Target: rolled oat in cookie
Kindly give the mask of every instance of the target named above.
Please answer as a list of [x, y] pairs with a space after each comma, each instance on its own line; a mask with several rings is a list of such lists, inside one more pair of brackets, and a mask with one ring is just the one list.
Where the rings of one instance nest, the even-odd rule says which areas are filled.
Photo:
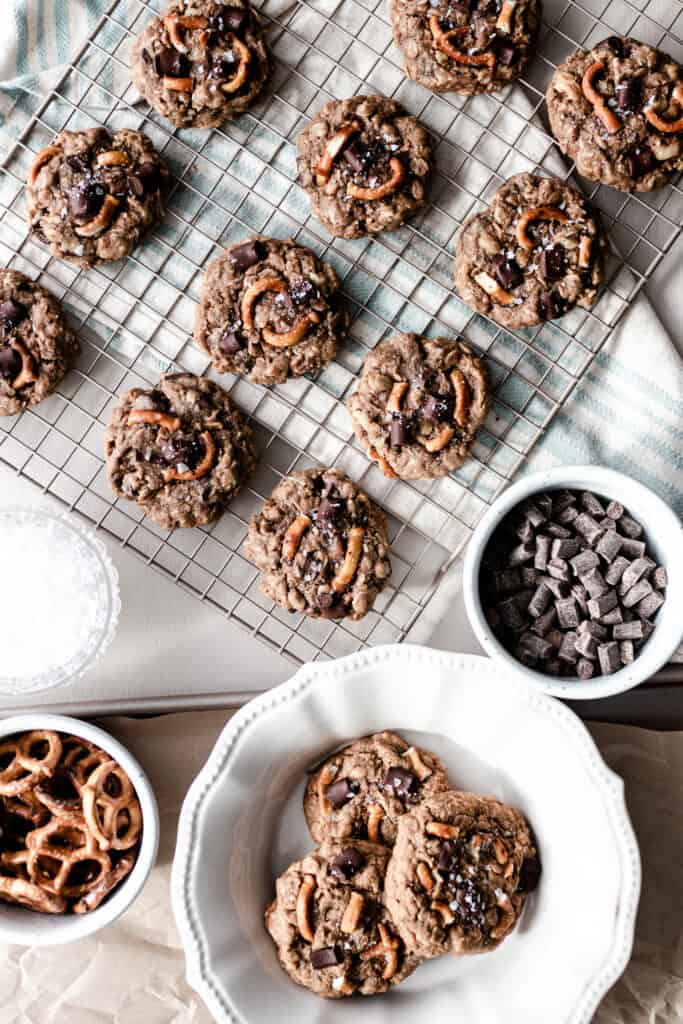
[[283, 608], [315, 617], [360, 619], [369, 611], [391, 575], [390, 550], [385, 515], [352, 480], [338, 469], [315, 469], [295, 472], [281, 480], [259, 513], [252, 518], [244, 551], [262, 573], [261, 587], [264, 593]]
[[589, 51], [578, 50], [558, 67], [549, 85], [546, 98], [551, 129], [562, 151], [575, 161], [578, 172], [590, 180], [606, 184], [623, 191], [649, 191], [665, 186], [683, 167], [683, 68], [667, 54], [635, 39], [612, 35]]
[[81, 131], [61, 131], [51, 144], [36, 155], [27, 178], [27, 203], [29, 224], [34, 233], [49, 246], [55, 256], [82, 267], [88, 267], [121, 259], [130, 254], [145, 236], [161, 219], [163, 212], [162, 198], [168, 175], [166, 167], [147, 135], [127, 129], [112, 132], [102, 127]]
[[386, 731], [359, 739], [326, 759], [310, 777], [304, 797], [304, 811], [311, 835], [317, 843], [330, 839], [365, 839], [389, 845], [395, 841], [398, 818], [428, 795], [449, 789], [446, 768], [437, 756], [430, 752], [410, 745], [396, 733]]
[[255, 467], [256, 456], [251, 429], [226, 392], [212, 381], [186, 373], [164, 375], [154, 389], [134, 388], [122, 396], [105, 434], [105, 449], [109, 482], [117, 495], [137, 502], [150, 517], [163, 528], [192, 527], [212, 522], [220, 515]]
[[355, 840], [335, 841], [323, 843], [320, 849], [292, 864], [276, 881], [276, 897], [265, 912], [266, 927], [275, 945], [280, 964], [294, 982], [325, 998], [341, 998], [355, 994], [372, 995], [383, 992], [406, 978], [420, 962], [416, 956], [407, 953], [383, 904], [384, 880], [389, 851], [373, 843]]
[[27, 407], [36, 405], [53, 392], [74, 364], [80, 350], [77, 338], [68, 326], [60, 303], [50, 292], [18, 271], [0, 268], [0, 416], [16, 415]]
[[294, 242], [255, 236], [232, 246], [208, 266], [202, 285], [201, 301], [197, 310], [195, 339], [208, 352], [217, 371], [240, 374], [259, 384], [270, 385], [284, 382], [288, 378], [316, 371], [331, 362], [348, 325], [348, 314], [341, 304], [337, 277], [332, 267], [322, 261], [309, 249]]
[[313, 211], [332, 235], [353, 238], [396, 228], [424, 204], [427, 179], [432, 166], [432, 148], [427, 130], [396, 102], [378, 95], [328, 101], [298, 137], [298, 176], [311, 201]]
[[429, 339], [413, 334], [399, 334], [380, 343], [366, 358], [358, 389], [347, 402], [357, 437], [372, 459], [376, 459], [386, 476], [407, 479], [424, 479], [444, 476], [461, 465], [467, 457], [477, 431], [486, 417], [490, 404], [490, 383], [484, 364], [469, 347], [459, 340], [444, 338]]
[[524, 71], [532, 53], [541, 18], [541, 0], [392, 0], [391, 9], [395, 41], [404, 54], [406, 72], [411, 79], [436, 92], [453, 91], [467, 96], [500, 90], [518, 78]]
[[270, 75], [271, 63], [264, 36], [248, 0], [234, 0], [229, 4], [200, 0], [174, 0], [160, 15], [151, 19], [133, 45], [131, 60], [131, 72], [134, 85], [151, 106], [178, 127], [213, 128], [238, 116], [249, 108], [261, 92]]
[[509, 179], [496, 193], [489, 207], [466, 220], [458, 236], [455, 260], [455, 285], [462, 298], [473, 309], [488, 316], [506, 328], [528, 327], [560, 317], [574, 306], [589, 307], [594, 304], [605, 275], [607, 243], [600, 221], [579, 191], [561, 180], [524, 173]]
[[397, 838], [387, 871], [385, 886], [385, 903], [407, 950], [424, 959], [450, 952], [460, 954], [484, 952], [498, 946], [513, 930], [522, 912], [528, 893], [537, 886], [540, 875], [539, 857], [528, 823], [519, 811], [495, 799], [462, 792], [450, 791], [428, 797], [398, 821]]

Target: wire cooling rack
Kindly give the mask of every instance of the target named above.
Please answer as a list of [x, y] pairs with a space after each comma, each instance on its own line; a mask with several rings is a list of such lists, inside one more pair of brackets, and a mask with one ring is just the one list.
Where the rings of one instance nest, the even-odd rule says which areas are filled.
[[[524, 79], [501, 95], [468, 98], [431, 94], [405, 78], [384, 0], [268, 0], [260, 7], [277, 64], [266, 97], [239, 121], [214, 132], [174, 131], [139, 99], [128, 78], [130, 45], [162, 0], [115, 0], [8, 155], [0, 182], [0, 258], [41, 281], [63, 300], [84, 343], [81, 362], [55, 395], [21, 416], [0, 421], [0, 461], [36, 483], [187, 589], [296, 662], [344, 655], [368, 644], [401, 641], [415, 627], [482, 514], [519, 468], [607, 340], [615, 324], [675, 240], [682, 220], [683, 193], [676, 183], [651, 195], [623, 195], [602, 187], [583, 189], [602, 213], [614, 247], [608, 285], [592, 311], [577, 310], [539, 329], [510, 332], [471, 312], [452, 291], [452, 257], [457, 229], [469, 214], [483, 207], [506, 178], [525, 169], [571, 177], [546, 127], [542, 98], [554, 67], [577, 46], [588, 46], [611, 33], [632, 34], [683, 59], [683, 13], [667, 0], [563, 0], [546, 2], [538, 54]], [[209, 528], [163, 532], [128, 502], [113, 498], [102, 460], [104, 430], [118, 394], [132, 386], [152, 383], [169, 368], [207, 373], [209, 363], [190, 338], [203, 267], [222, 249], [253, 232], [295, 238], [334, 264], [353, 318], [349, 338], [332, 365], [316, 375], [267, 390], [233, 377], [220, 380], [251, 418], [262, 453], [257, 473], [220, 520]], [[388, 513], [393, 549], [393, 578], [371, 613], [359, 623], [312, 620], [284, 612], [261, 595], [256, 571], [241, 553], [249, 519], [283, 474], [318, 463], [340, 466], [356, 479]], [[466, 465], [442, 481], [406, 483], [386, 480], [357, 444], [344, 406], [368, 350], [396, 330], [413, 330], [431, 335], [459, 333], [486, 355], [495, 386], [494, 407]], [[27, 234], [23, 182], [34, 155], [61, 129], [98, 125], [145, 130], [168, 162], [175, 178], [164, 223], [129, 260], [85, 272], [55, 259]], [[300, 129], [327, 99], [377, 91], [402, 101], [433, 133], [437, 167], [426, 208], [399, 231], [372, 239], [334, 240], [310, 214], [307, 199], [296, 182], [295, 141]]]

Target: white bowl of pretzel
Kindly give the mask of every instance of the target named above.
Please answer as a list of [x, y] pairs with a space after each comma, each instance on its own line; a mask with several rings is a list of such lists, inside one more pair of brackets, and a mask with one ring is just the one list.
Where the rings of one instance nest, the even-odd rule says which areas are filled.
[[153, 866], [158, 848], [159, 816], [153, 790], [141, 767], [125, 747], [97, 726], [69, 717], [47, 714], [28, 714], [0, 720], [0, 942], [27, 945], [52, 945], [75, 941], [99, 930], [119, 917], [138, 896]]

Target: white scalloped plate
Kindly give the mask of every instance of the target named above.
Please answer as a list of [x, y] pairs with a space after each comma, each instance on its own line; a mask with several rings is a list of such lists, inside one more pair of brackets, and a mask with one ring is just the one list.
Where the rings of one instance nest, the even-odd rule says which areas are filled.
[[[172, 880], [173, 907], [186, 952], [188, 979], [220, 1023], [269, 1024], [285, 1014], [298, 1024], [428, 1024], [453, 1019], [478, 1024], [588, 1024], [600, 999], [624, 970], [631, 952], [640, 885], [640, 857], [624, 802], [622, 781], [605, 764], [580, 720], [559, 702], [520, 686], [489, 659], [402, 645], [372, 649], [328, 664], [306, 666], [288, 682], [249, 703], [231, 719], [187, 795], [181, 814]], [[425, 964], [389, 994], [371, 999], [324, 1001], [293, 985], [281, 970], [263, 923], [263, 910], [271, 898], [274, 875], [312, 846], [300, 808], [304, 774], [321, 756], [346, 740], [389, 727], [436, 751], [448, 765], [454, 785], [497, 796], [521, 807], [536, 829], [544, 870], [538, 892], [530, 899], [519, 927], [495, 953], [466, 958], [443, 957]]]

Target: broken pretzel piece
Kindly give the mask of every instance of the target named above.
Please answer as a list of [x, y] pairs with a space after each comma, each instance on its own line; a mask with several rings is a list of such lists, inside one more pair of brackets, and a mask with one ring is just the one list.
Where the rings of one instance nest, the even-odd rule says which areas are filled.
[[96, 161], [97, 165], [102, 167], [121, 166], [126, 166], [130, 161], [128, 154], [119, 150], [112, 150], [98, 154]]
[[[668, 120], [663, 118], [651, 107], [644, 108], [644, 116], [658, 131], [666, 133], [677, 133], [683, 131], [683, 113], [675, 120]], [[672, 99], [677, 102], [683, 108], [683, 83], [678, 83], [672, 93]]]
[[380, 805], [374, 804], [368, 808], [367, 830], [368, 838], [371, 842], [380, 842], [380, 825], [385, 813]]
[[178, 430], [181, 426], [181, 418], [157, 410], [132, 410], [128, 417], [128, 424], [143, 423], [143, 424], [156, 425], [171, 432]]
[[250, 52], [245, 43], [233, 36], [230, 36], [230, 46], [239, 56], [239, 61], [238, 68], [234, 76], [228, 82], [221, 84], [222, 92], [231, 93], [238, 91], [245, 83], [248, 76], [250, 57]]
[[410, 762], [412, 768], [420, 783], [433, 774], [432, 769], [427, 766], [421, 758], [417, 749], [413, 745], [405, 751], [404, 755]]
[[433, 876], [428, 866], [424, 861], [420, 861], [417, 866], [416, 871], [416, 876], [422, 887], [425, 891], [430, 892], [434, 889], [435, 884]]
[[284, 537], [282, 550], [283, 558], [287, 561], [293, 561], [299, 546], [302, 537], [311, 524], [311, 519], [306, 515], [303, 514], [296, 517], [290, 525], [287, 530]]
[[585, 70], [581, 85], [584, 96], [593, 107], [595, 115], [600, 119], [608, 132], [613, 133], [619, 130], [620, 126], [619, 118], [614, 113], [606, 104], [604, 97], [598, 92], [594, 82], [595, 78], [605, 70], [602, 61], [596, 61]]
[[319, 809], [322, 816], [327, 817], [331, 811], [331, 805], [326, 795], [327, 788], [334, 780], [338, 770], [331, 765], [328, 764], [324, 766], [319, 774], [317, 782], [317, 790]]
[[343, 127], [328, 140], [321, 156], [315, 169], [317, 185], [325, 185], [330, 177], [334, 161], [351, 137], [360, 130], [360, 126], [357, 122], [353, 122]]
[[587, 235], [583, 235], [580, 240], [579, 248], [578, 261], [579, 267], [584, 268], [589, 267], [591, 263], [592, 241], [592, 237]]
[[441, 916], [444, 927], [454, 923], [455, 916], [447, 903], [439, 901], [433, 901], [431, 905], [433, 910], [434, 910]]
[[163, 24], [169, 36], [170, 42], [176, 50], [184, 54], [189, 53], [189, 48], [185, 42], [183, 33], [187, 30], [193, 30], [206, 29], [209, 25], [208, 19], [201, 16], [187, 16], [169, 15], [163, 18]]
[[455, 396], [454, 418], [457, 424], [461, 429], [465, 429], [467, 424], [470, 400], [470, 393], [468, 384], [462, 371], [457, 368], [451, 371], [450, 376], [451, 384], [453, 388]]
[[446, 425], [441, 428], [438, 434], [424, 442], [423, 446], [428, 452], [432, 453], [440, 451], [448, 445], [452, 439], [455, 432], [452, 427]]
[[311, 923], [311, 908], [310, 906], [313, 893], [316, 888], [316, 879], [311, 875], [305, 875], [298, 892], [296, 904], [296, 919], [298, 929], [303, 939], [308, 942], [313, 942], [314, 935]]
[[442, 839], [455, 839], [458, 835], [458, 831], [454, 826], [444, 823], [436, 821], [431, 821], [426, 824], [425, 828], [426, 834]]
[[501, 305], [510, 305], [514, 300], [514, 296], [509, 292], [502, 288], [495, 279], [485, 272], [480, 272], [474, 276], [474, 281], [492, 298]]
[[51, 159], [62, 152], [61, 147], [52, 145], [45, 148], [37, 154], [31, 167], [28, 176], [28, 182], [29, 186], [34, 185], [43, 166]]
[[35, 369], [33, 358], [24, 344], [20, 341], [15, 341], [11, 346], [12, 349], [19, 353], [22, 361], [22, 368], [12, 382], [12, 389], [18, 390], [30, 383], [35, 382], [38, 378]]
[[343, 592], [352, 581], [356, 573], [362, 552], [364, 529], [360, 527], [354, 527], [349, 530], [346, 554], [342, 565], [332, 581], [332, 588], [337, 593]]
[[390, 412], [400, 412], [403, 398], [409, 387], [408, 382], [404, 381], [400, 382], [396, 382], [393, 386], [387, 401], [386, 409]]
[[383, 980], [390, 980], [398, 968], [398, 953], [400, 946], [399, 940], [390, 934], [390, 930], [382, 923], [378, 923], [378, 931], [381, 939], [377, 944], [361, 952], [360, 957], [362, 961], [381, 957], [385, 957], [385, 967], [382, 976]]
[[528, 236], [527, 229], [534, 221], [547, 221], [565, 223], [569, 220], [569, 216], [563, 211], [555, 207], [549, 206], [540, 206], [528, 210], [523, 213], [517, 222], [515, 232], [517, 241], [521, 247], [527, 250], [534, 250], [535, 244], [532, 239]]
[[109, 226], [120, 204], [119, 200], [110, 195], [106, 195], [102, 206], [98, 214], [91, 220], [75, 229], [76, 234], [80, 237], [90, 238], [97, 235]]
[[357, 929], [360, 922], [364, 904], [364, 898], [357, 892], [353, 891], [351, 894], [343, 915], [340, 927], [341, 932], [345, 934], [351, 934]]
[[194, 470], [180, 471], [176, 468], [171, 467], [163, 471], [163, 478], [166, 483], [177, 481], [188, 481], [199, 479], [208, 473], [215, 464], [217, 450], [213, 437], [209, 431], [203, 431], [200, 436], [205, 448], [205, 453], [202, 459]]
[[21, 736], [17, 744], [17, 759], [24, 770], [42, 775], [51, 775], [57, 765], [62, 753], [62, 744], [58, 733], [50, 730], [33, 730]]
[[170, 91], [185, 93], [192, 93], [194, 86], [194, 81], [192, 77], [177, 78], [166, 76], [161, 79], [161, 83], [164, 88]]
[[353, 198], [366, 201], [380, 199], [394, 192], [402, 183], [405, 177], [405, 170], [401, 161], [396, 157], [392, 157], [389, 161], [389, 167], [392, 173], [389, 178], [382, 184], [372, 188], [359, 186], [351, 182], [347, 187], [347, 194]]
[[456, 28], [445, 32], [441, 27], [438, 15], [432, 15], [429, 19], [429, 27], [436, 46], [449, 57], [458, 63], [473, 66], [486, 66], [493, 67], [495, 63], [495, 55], [491, 52], [476, 54], [465, 53], [453, 46], [451, 42], [451, 38], [460, 38], [469, 32], [469, 27]]
[[311, 311], [302, 318], [288, 331], [280, 333], [266, 327], [262, 329], [261, 334], [264, 341], [272, 346], [280, 348], [291, 347], [299, 343], [306, 334], [311, 326], [320, 322], [320, 317], [315, 311]]
[[368, 450], [368, 455], [370, 459], [377, 462], [384, 476], [390, 479], [397, 479], [398, 475], [390, 465], [384, 456], [380, 455], [374, 447], [370, 447]]
[[512, 18], [517, 4], [516, 0], [503, 0], [503, 2], [500, 13], [496, 22], [496, 28], [500, 31], [510, 35], [512, 28]]
[[254, 306], [259, 296], [265, 292], [272, 291], [281, 293], [287, 291], [287, 287], [285, 283], [277, 278], [260, 278], [251, 285], [244, 294], [241, 301], [241, 316], [244, 326], [249, 329], [254, 328]]

